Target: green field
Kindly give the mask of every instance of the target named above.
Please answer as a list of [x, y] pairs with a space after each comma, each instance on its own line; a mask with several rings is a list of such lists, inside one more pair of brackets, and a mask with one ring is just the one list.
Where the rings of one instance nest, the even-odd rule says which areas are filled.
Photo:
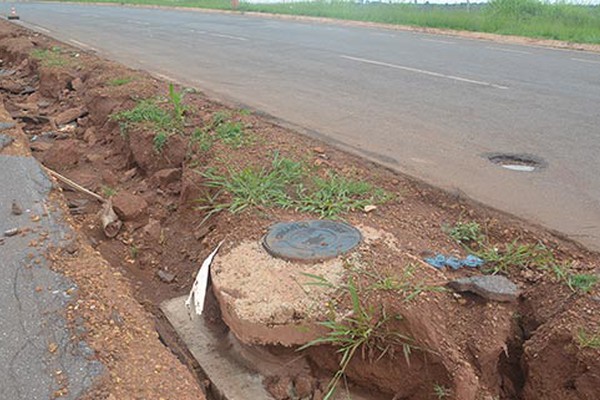
[[[281, 4], [240, 4], [238, 10], [270, 13], [300, 15], [360, 21], [483, 32], [560, 40], [581, 43], [600, 43], [600, 6], [591, 6], [560, 3], [552, 4], [534, 0], [493, 0], [486, 5], [472, 5], [469, 10], [465, 5], [439, 5], [387, 4], [383, 3], [359, 4], [348, 1], [333, 1], [304, 2]], [[231, 2], [227, 0], [88, 0], [95, 2], [173, 6], [218, 9], [231, 9]], [[87, 0], [73, 0], [83, 2]]]

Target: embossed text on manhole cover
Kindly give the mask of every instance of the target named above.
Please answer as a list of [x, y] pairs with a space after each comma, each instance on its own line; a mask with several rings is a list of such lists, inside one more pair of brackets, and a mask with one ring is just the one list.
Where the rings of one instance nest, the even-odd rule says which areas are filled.
[[318, 261], [336, 257], [354, 248], [362, 239], [361, 233], [355, 228], [345, 223], [325, 220], [312, 220], [297, 222], [284, 222], [273, 225], [263, 240], [263, 244], [266, 250], [272, 255], [279, 258], [295, 261]]

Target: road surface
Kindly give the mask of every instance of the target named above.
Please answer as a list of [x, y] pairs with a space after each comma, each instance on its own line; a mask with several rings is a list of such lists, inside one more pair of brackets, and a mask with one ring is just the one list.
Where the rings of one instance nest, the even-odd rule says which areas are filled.
[[[263, 111], [286, 123], [397, 170], [561, 232], [594, 249], [600, 249], [600, 54], [507, 44], [392, 30], [282, 20], [263, 17], [203, 12], [88, 5], [22, 3], [17, 8], [23, 24], [79, 47], [95, 50], [109, 58], [196, 86], [214, 96]], [[543, 158], [548, 166], [534, 173], [511, 171], [490, 163], [483, 155], [492, 152], [527, 153]]]

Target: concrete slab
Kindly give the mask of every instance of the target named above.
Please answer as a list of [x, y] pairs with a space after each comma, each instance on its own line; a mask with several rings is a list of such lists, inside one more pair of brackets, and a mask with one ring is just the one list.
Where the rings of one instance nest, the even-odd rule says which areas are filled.
[[[229, 332], [216, 331], [205, 324], [203, 316], [195, 316], [192, 320], [188, 314], [185, 305], [186, 295], [161, 303], [161, 309], [211, 382], [211, 388], [216, 391], [217, 398], [224, 400], [275, 400], [265, 389], [262, 383], [263, 376], [258, 371], [297, 371], [304, 368], [309, 368], [307, 361], [292, 350], [287, 354], [283, 352], [276, 355], [270, 352], [267, 347], [259, 346], [245, 346], [240, 342]], [[349, 393], [340, 387], [333, 400], [371, 400], [382, 399], [381, 394], [369, 393], [358, 388], [352, 388]]]
[[233, 353], [226, 338], [221, 334], [211, 331], [206, 325], [202, 316], [191, 319], [185, 306], [186, 295], [162, 303], [161, 309], [186, 345], [222, 398], [229, 400], [274, 400], [272, 396], [263, 388], [261, 376], [244, 367]]

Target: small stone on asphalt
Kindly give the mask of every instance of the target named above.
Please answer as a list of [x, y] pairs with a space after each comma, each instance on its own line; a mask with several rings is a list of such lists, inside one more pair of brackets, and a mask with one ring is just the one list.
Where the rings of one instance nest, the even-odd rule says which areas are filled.
[[20, 215], [24, 212], [23, 211], [21, 207], [15, 200], [12, 201], [11, 211], [13, 215]]
[[19, 228], [14, 228], [7, 230], [4, 232], [4, 236], [9, 237], [11, 237], [17, 235], [19, 232], [20, 231]]
[[492, 275], [488, 276], [476, 276], [458, 279], [450, 282], [447, 285], [452, 289], [458, 292], [471, 292], [489, 300], [501, 302], [512, 302], [517, 300], [519, 293], [518, 287], [506, 277], [498, 275]]

